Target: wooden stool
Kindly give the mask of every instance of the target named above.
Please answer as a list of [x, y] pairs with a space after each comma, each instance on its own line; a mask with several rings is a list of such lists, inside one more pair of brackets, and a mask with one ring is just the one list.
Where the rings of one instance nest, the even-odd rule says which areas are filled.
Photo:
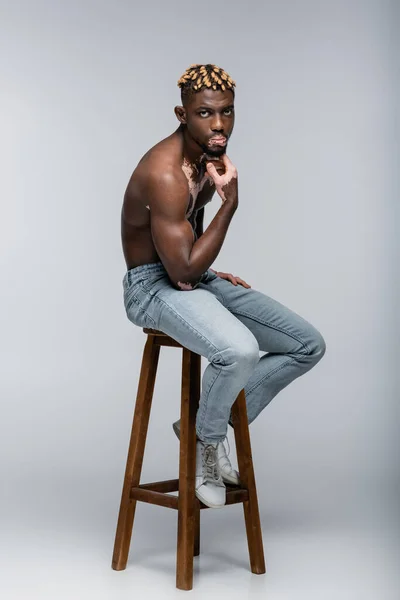
[[[201, 377], [201, 356], [189, 350], [169, 336], [158, 330], [142, 328], [147, 335], [142, 362], [121, 499], [112, 563], [113, 570], [125, 570], [127, 562], [137, 500], [178, 510], [176, 588], [189, 591], [193, 586], [193, 557], [200, 554], [200, 510], [208, 508], [195, 496], [196, 438], [195, 422], [199, 402]], [[160, 346], [174, 346], [183, 349], [181, 398], [179, 479], [140, 484], [140, 479], [153, 394], [160, 350]], [[252, 460], [245, 395], [242, 389], [231, 408], [241, 486], [226, 485], [226, 505], [242, 502], [244, 513], [251, 571], [257, 574], [265, 574], [265, 565], [257, 495]], [[169, 493], [178, 490], [178, 496]]]

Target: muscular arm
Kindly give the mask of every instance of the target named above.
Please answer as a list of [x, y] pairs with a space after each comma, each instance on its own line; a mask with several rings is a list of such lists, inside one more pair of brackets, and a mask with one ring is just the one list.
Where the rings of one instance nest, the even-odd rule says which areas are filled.
[[[188, 290], [193, 288], [199, 281], [202, 275], [214, 261], [222, 246], [231, 220], [236, 209], [227, 203], [223, 203], [204, 233], [194, 243], [192, 227], [186, 217], [186, 211], [189, 191], [187, 181], [183, 173], [171, 169], [149, 176], [148, 191], [151, 210], [151, 229], [153, 240], [158, 254], [165, 267], [172, 282], [177, 288]], [[199, 214], [199, 227], [202, 220]]]
[[[196, 214], [196, 225], [195, 227], [196, 239], [199, 239], [200, 236], [203, 235], [203, 229], [204, 211], [204, 207], [200, 209], [199, 209]], [[215, 272], [218, 272], [213, 269], [211, 269], [211, 270]]]
[[204, 211], [204, 207], [200, 209], [199, 209], [196, 214], [196, 224], [195, 231], [197, 239], [199, 239], [202, 234], [203, 236], [203, 231]]

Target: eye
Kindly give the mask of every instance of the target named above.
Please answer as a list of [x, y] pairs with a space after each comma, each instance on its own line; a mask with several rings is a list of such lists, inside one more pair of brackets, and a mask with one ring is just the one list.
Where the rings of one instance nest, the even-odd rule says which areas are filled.
[[199, 113], [200, 116], [203, 116], [203, 113], [207, 113], [208, 115], [209, 111], [205, 110], [201, 110]]
[[227, 108], [229, 109], [225, 109], [224, 111], [226, 114], [227, 110], [231, 115], [233, 111], [233, 109], [231, 108]]

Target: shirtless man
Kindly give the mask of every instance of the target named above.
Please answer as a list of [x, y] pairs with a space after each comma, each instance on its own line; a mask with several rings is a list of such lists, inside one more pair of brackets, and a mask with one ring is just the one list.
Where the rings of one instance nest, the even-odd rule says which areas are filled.
[[[190, 66], [179, 80], [182, 104], [174, 108], [179, 124], [177, 130], [150, 149], [141, 159], [131, 177], [126, 190], [122, 211], [122, 243], [127, 269], [123, 282], [125, 307], [129, 320], [140, 327], [149, 327], [163, 331], [191, 350], [206, 357], [210, 363], [203, 373], [202, 388], [196, 420], [196, 495], [206, 505], [216, 508], [224, 506], [226, 498], [225, 483], [240, 484], [239, 473], [232, 467], [224, 446], [231, 407], [241, 389], [245, 389], [248, 418], [250, 424], [279, 391], [315, 365], [325, 353], [325, 342], [319, 331], [297, 314], [261, 292], [253, 290], [242, 278], [209, 269], [220, 252], [230, 223], [238, 207], [238, 177], [236, 169], [226, 154], [227, 145], [234, 126], [234, 82], [224, 70], [211, 64]], [[221, 206], [205, 231], [203, 227], [204, 208], [216, 191], [221, 199]], [[179, 438], [179, 419], [172, 425]], [[260, 358], [259, 350], [269, 353]]]
[[[144, 264], [162, 261], [171, 279], [172, 284], [183, 290], [193, 289], [219, 253], [230, 222], [238, 206], [237, 171], [225, 154], [228, 141], [234, 127], [234, 98], [232, 90], [216, 91], [206, 88], [187, 99], [183, 98], [184, 106], [175, 106], [175, 113], [181, 124], [175, 132], [149, 150], [142, 158], [132, 175], [125, 194], [122, 216], [122, 235], [124, 254], [128, 269]], [[216, 189], [222, 200], [222, 207], [203, 235], [204, 205], [211, 201]]]

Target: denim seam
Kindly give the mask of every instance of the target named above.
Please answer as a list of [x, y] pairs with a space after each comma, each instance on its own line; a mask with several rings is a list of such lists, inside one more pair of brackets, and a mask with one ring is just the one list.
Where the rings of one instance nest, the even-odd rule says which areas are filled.
[[201, 438], [201, 433], [203, 429], [206, 412], [208, 404], [208, 400], [210, 392], [215, 382], [219, 376], [222, 371], [222, 365], [218, 370], [218, 371], [214, 378], [209, 385], [206, 393], [203, 389], [203, 395], [205, 398], [204, 404], [202, 412], [199, 416], [199, 420], [201, 424], [198, 431], [199, 435]]
[[290, 359], [266, 374], [266, 375], [259, 380], [250, 390], [246, 392], [246, 396], [250, 395], [255, 389], [259, 387], [262, 383], [268, 379], [273, 375], [278, 372], [282, 369], [287, 365], [296, 362], [296, 359]]
[[[222, 303], [225, 307], [227, 306], [227, 302], [223, 294], [220, 290], [215, 291], [214, 289], [213, 292], [216, 296], [220, 295], [222, 299]], [[218, 279], [218, 276], [217, 277]]]
[[149, 319], [151, 324], [150, 327], [152, 329], [157, 329], [156, 324], [154, 320], [148, 313], [140, 304], [137, 299], [138, 298], [133, 297], [129, 302], [129, 303], [126, 308], [127, 313], [129, 309], [132, 305], [134, 302], [137, 306], [139, 311], [140, 311]]
[[227, 304], [227, 302], [223, 294], [219, 291], [218, 292], [220, 295], [222, 299], [222, 303], [225, 307]]
[[125, 299], [125, 304], [126, 310], [130, 310], [129, 309], [134, 303], [138, 305], [139, 309], [145, 312], [141, 305], [139, 298], [137, 297], [135, 293], [132, 293], [130, 297], [128, 295]]
[[139, 305], [139, 303], [137, 299], [133, 293], [130, 298], [125, 298], [125, 306], [126, 310], [129, 310], [133, 303], [135, 303]]
[[297, 336], [279, 327], [272, 324], [272, 323], [255, 318], [252, 314], [245, 312], [246, 311], [234, 310], [236, 311], [231, 311], [234, 315], [238, 314], [247, 317], [252, 320], [266, 326], [285, 334], [299, 342], [306, 350], [306, 354], [311, 354], [310, 350], [307, 344], [301, 339]]

